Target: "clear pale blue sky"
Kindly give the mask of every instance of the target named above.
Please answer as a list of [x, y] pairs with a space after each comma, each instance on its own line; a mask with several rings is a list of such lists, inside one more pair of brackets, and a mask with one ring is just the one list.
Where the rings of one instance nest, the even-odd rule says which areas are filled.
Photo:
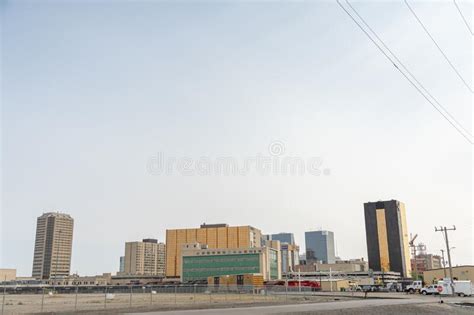
[[[418, 240], [426, 243], [430, 252], [439, 253], [444, 244], [440, 233], [434, 233], [434, 226], [455, 224], [459, 230], [451, 234], [454, 264], [473, 264], [472, 147], [408, 84], [334, 2], [167, 2], [151, 1], [114, 3], [110, 1], [64, 2], [3, 1], [0, 7], [2, 35], [2, 197], [0, 267], [17, 268], [20, 275], [31, 274], [36, 217], [46, 211], [59, 210], [71, 214], [75, 220], [72, 270], [86, 275], [117, 270], [125, 241], [156, 237], [164, 242], [165, 228], [193, 227], [205, 222], [254, 225], [266, 233], [293, 232], [304, 249], [304, 230], [323, 228], [335, 231], [339, 257], [350, 258], [366, 256], [363, 202], [394, 198], [406, 202], [409, 232], [419, 234]], [[353, 2], [362, 15], [450, 112], [472, 131], [472, 98], [402, 3]], [[266, 152], [269, 144], [276, 139], [284, 143], [288, 156], [319, 156], [332, 174], [324, 176], [152, 176], [146, 171], [147, 160], [158, 152], [177, 157], [232, 156], [238, 159]], [[472, 84], [472, 40], [452, 2], [411, 3], [417, 12], [465, 78]], [[473, 6], [461, 3], [464, 12], [470, 19]]]

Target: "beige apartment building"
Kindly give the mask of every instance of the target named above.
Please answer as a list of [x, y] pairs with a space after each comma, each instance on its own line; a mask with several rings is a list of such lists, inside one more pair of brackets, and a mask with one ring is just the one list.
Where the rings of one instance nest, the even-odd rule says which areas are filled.
[[164, 276], [165, 270], [165, 243], [160, 243], [155, 239], [143, 239], [142, 241], [130, 242], [125, 243], [124, 269], [122, 274], [131, 275], [143, 275]]
[[281, 265], [282, 273], [284, 274], [295, 271], [296, 266], [299, 265], [299, 251], [300, 249], [298, 245], [294, 245], [286, 243], [282, 243], [280, 247], [281, 256]]
[[0, 268], [0, 282], [5, 281], [9, 281], [16, 280], [16, 269], [14, 269]]
[[32, 276], [37, 279], [46, 279], [58, 277], [64, 277], [69, 276], [70, 272], [74, 219], [69, 215], [64, 213], [54, 212], [44, 214], [37, 218], [36, 236], [33, 261]]
[[166, 277], [180, 277], [182, 261], [181, 250], [183, 245], [194, 243], [206, 244], [210, 249], [215, 248], [225, 249], [232, 248], [248, 248], [261, 247], [261, 231], [251, 226], [239, 226], [231, 227], [226, 224], [202, 224], [200, 228], [178, 229], [166, 230]]

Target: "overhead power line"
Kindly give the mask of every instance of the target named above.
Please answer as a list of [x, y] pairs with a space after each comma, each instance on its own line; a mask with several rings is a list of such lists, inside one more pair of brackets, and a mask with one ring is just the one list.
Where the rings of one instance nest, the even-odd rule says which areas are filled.
[[[453, 117], [444, 107], [440, 106], [444, 111], [444, 112], [439, 108], [428, 98], [426, 94], [430, 95], [434, 100], [434, 98], [428, 91], [425, 95], [415, 82], [417, 82], [426, 92], [426, 90], [412, 74], [407, 70], [404, 70], [411, 74], [413, 78], [412, 80], [404, 71], [402, 71], [399, 67], [396, 62], [397, 60], [404, 69], [406, 68], [393, 53], [388, 49], [395, 58], [390, 57], [387, 53], [377, 42], [364, 28], [350, 12], [343, 6], [339, 0], [335, 0], [338, 4], [343, 10], [372, 42], [379, 50], [392, 64], [409, 82], [413, 86], [432, 106], [437, 112], [471, 144], [474, 144], [472, 140], [472, 136], [460, 123], [456, 121]], [[359, 16], [366, 26], [368, 25], [361, 17], [357, 12], [350, 4], [347, 0], [346, 2], [358, 16]], [[374, 34], [381, 43], [386, 47], [386, 46], [370, 27], [368, 27]], [[451, 116], [451, 119], [447, 118]], [[465, 132], [461, 131], [464, 130]]]
[[434, 44], [442, 55], [446, 61], [453, 70], [468, 89], [472, 94], [474, 92], [470, 85], [467, 83], [460, 73], [453, 64], [444, 52], [430, 33], [424, 24], [414, 11], [412, 7], [409, 4], [407, 0], [404, 0], [404, 2], [412, 14]]
[[383, 46], [387, 50], [388, 50], [393, 57], [400, 65], [412, 78], [421, 88], [425, 93], [431, 97], [431, 98], [446, 114], [448, 116], [467, 134], [472, 137], [472, 136], [468, 130], [462, 126], [462, 124], [458, 122], [454, 116], [450, 114], [448, 110], [431, 94], [415, 76], [405, 65], [389, 47], [385, 43], [358, 12], [352, 5], [348, 0], [345, 1], [348, 5], [371, 32], [376, 38]]
[[457, 3], [456, 4], [456, 0], [453, 0], [455, 7], [456, 5], [457, 10], [461, 16], [461, 17], [465, 24], [468, 30], [472, 37], [474, 34], [468, 22], [464, 16]]

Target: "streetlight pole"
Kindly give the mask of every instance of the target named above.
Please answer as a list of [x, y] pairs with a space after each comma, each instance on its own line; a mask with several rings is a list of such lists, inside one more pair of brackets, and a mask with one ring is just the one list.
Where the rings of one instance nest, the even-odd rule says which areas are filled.
[[418, 280], [417, 260], [416, 247], [416, 246], [414, 242], [415, 240], [418, 236], [418, 234], [415, 234], [415, 235], [413, 238], [410, 233], [410, 237], [411, 239], [409, 242], [409, 246], [412, 248], [413, 252], [414, 270], [414, 274], [413, 272], [412, 277], [414, 277], [414, 280]]
[[414, 262], [415, 280], [418, 280], [418, 271], [417, 260], [416, 245], [413, 245], [413, 250]]

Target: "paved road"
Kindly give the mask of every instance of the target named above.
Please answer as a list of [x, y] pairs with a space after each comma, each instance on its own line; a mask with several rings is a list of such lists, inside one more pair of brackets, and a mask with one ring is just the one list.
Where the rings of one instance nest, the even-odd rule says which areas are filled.
[[272, 314], [298, 313], [316, 311], [339, 310], [357, 308], [366, 308], [382, 306], [416, 304], [433, 303], [433, 299], [413, 298], [408, 299], [378, 299], [356, 300], [333, 302], [302, 304], [266, 306], [244, 307], [237, 308], [217, 309], [187, 310], [140, 313], [142, 315], [164, 314], [169, 315], [198, 315], [217, 314], [240, 315], [244, 314], [249, 315]]

